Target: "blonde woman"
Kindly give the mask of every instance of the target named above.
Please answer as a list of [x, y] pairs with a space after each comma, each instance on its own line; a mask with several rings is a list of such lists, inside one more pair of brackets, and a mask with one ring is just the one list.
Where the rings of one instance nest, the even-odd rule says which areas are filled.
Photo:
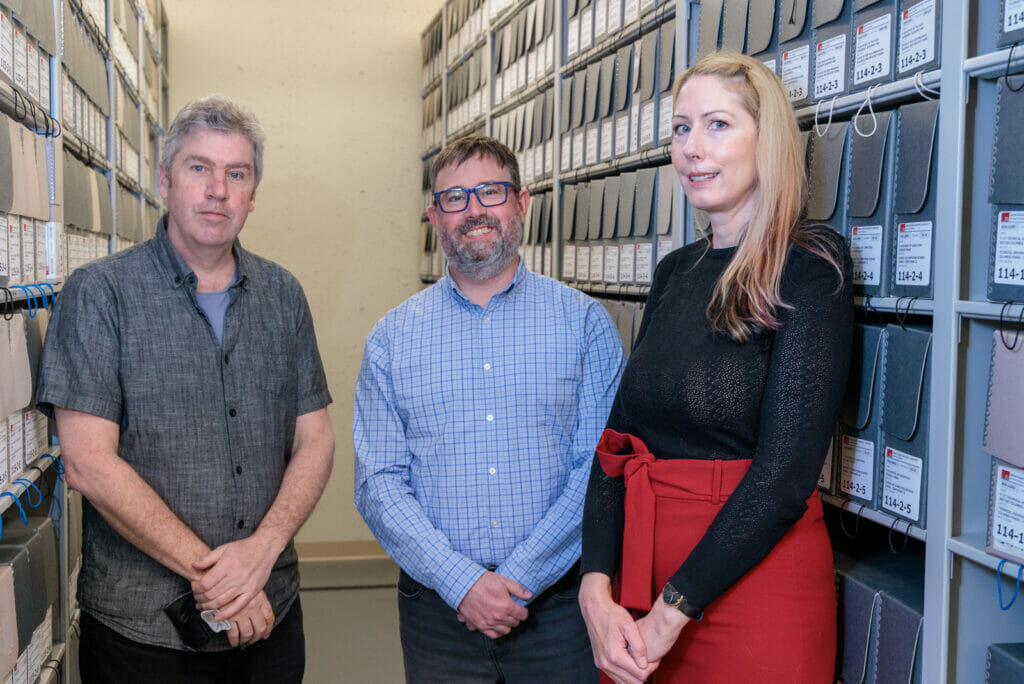
[[672, 160], [690, 204], [709, 213], [712, 234], [667, 256], [657, 269], [635, 348], [627, 365], [592, 470], [584, 514], [581, 606], [599, 668], [615, 682], [654, 681], [800, 683], [832, 681], [836, 632], [832, 556], [815, 487], [838, 413], [848, 371], [853, 317], [849, 254], [842, 238], [831, 229], [799, 221], [807, 181], [794, 116], [777, 77], [755, 59], [718, 52], [703, 59], [679, 77], [674, 88]]

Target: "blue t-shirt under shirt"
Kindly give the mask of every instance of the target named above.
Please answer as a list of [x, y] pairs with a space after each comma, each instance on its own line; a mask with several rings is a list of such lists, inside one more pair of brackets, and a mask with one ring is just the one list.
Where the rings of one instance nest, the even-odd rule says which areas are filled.
[[196, 300], [206, 315], [214, 331], [220, 345], [223, 345], [223, 333], [225, 313], [231, 300], [231, 290], [237, 279], [237, 274], [231, 285], [223, 290], [215, 292], [195, 292]]

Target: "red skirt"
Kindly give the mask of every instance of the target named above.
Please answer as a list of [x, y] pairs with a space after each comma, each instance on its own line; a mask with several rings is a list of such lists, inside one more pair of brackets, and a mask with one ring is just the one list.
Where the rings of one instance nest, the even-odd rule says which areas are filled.
[[[833, 681], [836, 646], [836, 605], [832, 551], [823, 520], [821, 501], [816, 492], [807, 501], [808, 510], [767, 556], [705, 610], [701, 621], [691, 620], [649, 681], [656, 682], [819, 684]], [[597, 450], [604, 470], [611, 476], [624, 473], [627, 486], [623, 565], [616, 579], [617, 599], [628, 607], [647, 609], [703, 536], [716, 515], [748, 469], [751, 461], [656, 460], [639, 439], [606, 430]]]

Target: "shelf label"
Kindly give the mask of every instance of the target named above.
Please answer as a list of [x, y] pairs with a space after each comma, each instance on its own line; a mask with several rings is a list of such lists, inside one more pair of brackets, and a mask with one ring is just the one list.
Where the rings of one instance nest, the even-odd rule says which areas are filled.
[[549, 139], [544, 144], [544, 171], [546, 175], [550, 175], [553, 171], [554, 158], [553, 153], [553, 149], [554, 143], [553, 139]]
[[897, 243], [896, 285], [928, 286], [930, 282], [932, 235], [932, 221], [904, 223], [898, 224]]
[[873, 499], [874, 485], [875, 446], [874, 442], [849, 435], [842, 435], [842, 446], [840, 482], [840, 490], [846, 494], [869, 500]]
[[655, 265], [660, 264], [663, 259], [673, 250], [672, 239], [670, 235], [663, 236], [659, 236], [657, 240], [656, 260]]
[[16, 28], [13, 33], [14, 38], [13, 42], [14, 48], [13, 58], [14, 70], [14, 74], [13, 79], [15, 84], [24, 90], [27, 90], [27, 68], [26, 64], [27, 54], [27, 42], [24, 32]]
[[523, 171], [523, 175], [524, 179], [527, 183], [531, 183], [533, 181], [535, 173], [535, 156], [532, 152], [532, 150], [528, 150], [525, 154], [525, 163]]
[[806, 98], [808, 94], [809, 66], [810, 45], [803, 45], [797, 48], [783, 52], [782, 60], [782, 71], [781, 80], [789, 101], [797, 101]]
[[587, 7], [582, 12], [580, 18], [580, 27], [579, 48], [581, 52], [590, 49], [593, 44], [593, 7]]
[[932, 61], [935, 53], [936, 23], [935, 0], [923, 0], [917, 4], [902, 11], [899, 38], [899, 46], [897, 58], [898, 73], [902, 74], [918, 65]]
[[658, 142], [661, 144], [668, 142], [671, 138], [672, 134], [672, 127], [673, 101], [671, 91], [662, 96], [659, 107], [658, 122]]
[[584, 139], [585, 131], [581, 129], [576, 131], [573, 136], [572, 149], [573, 147], [572, 168], [575, 169], [583, 168], [584, 163], [584, 147], [585, 143]]
[[554, 38], [553, 35], [548, 37], [545, 43], [545, 50], [544, 59], [545, 73], [551, 71], [554, 63]]
[[1018, 30], [1024, 27], [1024, 0], [1005, 0], [1004, 5], [1003, 28], [1003, 34], [1013, 31]]
[[774, 58], [762, 62], [766, 67], [774, 73], [777, 73], [777, 60]]
[[851, 231], [850, 243], [853, 266], [853, 283], [863, 285], [880, 285], [881, 273], [883, 230], [883, 226], [878, 225], [870, 226], [852, 226]]
[[1020, 285], [1024, 283], [1024, 211], [1004, 211], [999, 213], [997, 224], [997, 232], [993, 275], [995, 283], [1000, 284]]
[[618, 281], [622, 283], [633, 283], [635, 276], [635, 268], [636, 246], [633, 242], [620, 245]]
[[63, 116], [65, 121], [73, 125], [75, 118], [75, 102], [76, 100], [74, 88], [69, 75], [64, 71], [61, 78]]
[[9, 465], [9, 469], [11, 473], [19, 473], [23, 470], [25, 465], [24, 456], [24, 440], [22, 419], [20, 413], [15, 413], [8, 417], [7, 422], [9, 449], [8, 453]]
[[600, 156], [599, 161], [603, 162], [612, 159], [612, 155], [614, 122], [610, 117], [601, 122], [600, 145]]
[[892, 15], [887, 12], [882, 15], [856, 27], [856, 34], [854, 69], [854, 84], [857, 85], [884, 75], [890, 73], [891, 47]]
[[560, 171], [565, 172], [570, 170], [570, 165], [572, 158], [571, 154], [572, 140], [570, 136], [562, 137], [561, 146]]
[[0, 492], [4, 489], [7, 483], [9, 466], [8, 461], [8, 440], [5, 434], [0, 439]]
[[598, 159], [599, 145], [599, 127], [595, 125], [591, 125], [586, 131], [586, 136], [585, 163], [589, 166], [597, 163]]
[[919, 521], [920, 511], [923, 462], [921, 458], [887, 447], [885, 451], [885, 460], [883, 472], [883, 507], [888, 510], [914, 521]]
[[0, 12], [0, 69], [7, 77], [13, 81], [14, 77], [14, 69], [12, 60], [13, 54], [13, 27], [12, 20], [2, 12]]
[[567, 45], [567, 58], [572, 59], [579, 50], [579, 17], [573, 17], [568, 22]]
[[994, 491], [992, 507], [991, 532], [991, 542], [993, 550], [1019, 557], [1024, 556], [1024, 470], [997, 462], [995, 469]]
[[553, 275], [552, 271], [553, 267], [552, 260], [552, 247], [550, 244], [546, 244], [543, 249], [543, 271], [545, 276], [552, 277]]
[[562, 276], [563, 280], [570, 280], [575, 278], [575, 270], [576, 266], [575, 262], [576, 252], [575, 245], [568, 243], [563, 243], [563, 253]]
[[843, 91], [845, 86], [846, 60], [847, 49], [846, 45], [847, 33], [842, 33], [815, 45], [815, 64], [814, 95], [816, 99], [832, 95]]
[[618, 31], [622, 25], [622, 0], [608, 0], [607, 11], [607, 32], [612, 33]]
[[584, 282], [588, 280], [590, 266], [589, 262], [590, 252], [589, 248], [583, 245], [578, 245], [576, 248], [576, 281]]
[[635, 267], [635, 282], [642, 284], [648, 284], [652, 281], [653, 267], [653, 243], [649, 242], [644, 242], [636, 244]]
[[639, 5], [639, 0], [625, 0], [624, 24], [628, 25], [638, 19], [640, 10]]
[[619, 261], [620, 249], [618, 245], [606, 245], [604, 248], [604, 282], [613, 284], [617, 282], [619, 271]]
[[655, 125], [655, 101], [650, 101], [642, 104], [640, 119], [639, 146], [643, 146], [654, 143]]
[[640, 106], [638, 102], [634, 102], [631, 106], [630, 120], [629, 147], [630, 153], [634, 153], [638, 150], [639, 130]]
[[30, 218], [21, 217], [21, 246], [22, 268], [22, 277], [25, 282], [33, 283], [38, 281], [36, 273], [35, 238], [34, 221]]
[[590, 248], [590, 259], [589, 280], [592, 282], [602, 282], [604, 275], [604, 248], [600, 245], [592, 245]]
[[822, 489], [829, 490], [832, 488], [833, 473], [833, 451], [834, 441], [830, 440], [829, 446], [826, 452], [822, 469], [819, 475], [817, 486]]
[[[8, 256], [8, 238], [7, 215], [0, 212], [0, 277], [8, 277], [10, 274]], [[0, 467], [0, 472], [4, 472], [2, 467]]]
[[595, 0], [594, 7], [594, 30], [595, 42], [600, 40], [606, 34], [608, 29], [607, 22], [607, 8], [608, 0]]
[[628, 109], [615, 117], [615, 137], [614, 144], [616, 157], [622, 157], [628, 155], [629, 149], [630, 116]]

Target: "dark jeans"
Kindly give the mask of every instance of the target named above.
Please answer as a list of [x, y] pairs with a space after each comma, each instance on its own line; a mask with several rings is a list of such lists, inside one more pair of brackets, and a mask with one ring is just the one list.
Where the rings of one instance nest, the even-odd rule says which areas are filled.
[[578, 604], [578, 567], [574, 567], [563, 579], [541, 594], [528, 605], [529, 617], [508, 635], [493, 640], [476, 631], [470, 631], [457, 618], [457, 613], [436, 594], [401, 571], [398, 586], [400, 629], [407, 683], [438, 682], [515, 684], [598, 682], [598, 671], [595, 666], [587, 632]]
[[269, 638], [246, 648], [215, 652], [182, 651], [134, 642], [107, 627], [85, 612], [81, 612], [81, 628], [79, 666], [83, 684], [119, 684], [141, 682], [156, 684], [206, 683], [210, 684], [251, 683], [300, 684], [303, 677], [305, 662], [305, 648], [301, 605], [297, 597], [285, 616], [273, 629]]

